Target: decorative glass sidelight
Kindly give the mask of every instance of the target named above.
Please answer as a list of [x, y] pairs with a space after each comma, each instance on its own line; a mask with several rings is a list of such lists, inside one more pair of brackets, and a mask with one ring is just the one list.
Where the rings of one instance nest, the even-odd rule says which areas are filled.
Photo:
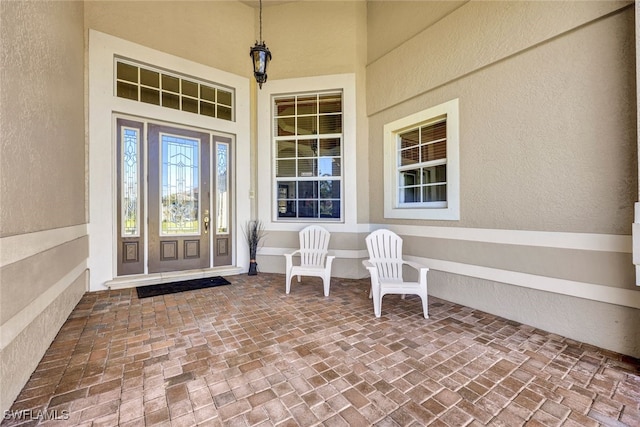
[[139, 227], [140, 200], [139, 197], [139, 151], [140, 133], [138, 129], [133, 128], [121, 127], [121, 133], [122, 148], [121, 146], [122, 157], [121, 160], [122, 164], [121, 183], [122, 189], [121, 212], [122, 236], [127, 237], [138, 237], [140, 232]]
[[160, 235], [191, 235], [200, 233], [199, 208], [200, 195], [199, 190], [199, 155], [200, 151], [199, 140], [173, 135], [161, 134], [161, 180], [162, 184], [161, 193], [161, 218]]
[[216, 191], [216, 203], [217, 211], [216, 215], [217, 233], [220, 234], [229, 234], [229, 176], [228, 172], [229, 152], [229, 143], [217, 142], [216, 145], [217, 169], [217, 175], [216, 180], [217, 184]]

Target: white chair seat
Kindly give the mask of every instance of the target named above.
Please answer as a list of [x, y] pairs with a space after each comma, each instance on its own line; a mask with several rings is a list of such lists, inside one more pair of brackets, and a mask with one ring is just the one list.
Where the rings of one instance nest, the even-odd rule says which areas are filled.
[[[381, 317], [382, 296], [389, 294], [400, 294], [404, 300], [405, 295], [417, 295], [421, 297], [424, 318], [428, 318], [427, 268], [416, 263], [402, 259], [402, 239], [391, 231], [382, 229], [371, 233], [366, 239], [367, 248], [370, 258], [362, 262], [371, 275], [371, 289], [369, 297], [373, 299], [375, 317]], [[418, 282], [407, 282], [403, 280], [403, 265], [408, 265], [418, 271]]]
[[[286, 259], [286, 294], [289, 294], [291, 289], [291, 280], [293, 276], [297, 276], [298, 283], [301, 281], [301, 276], [313, 276], [322, 278], [324, 291], [324, 296], [329, 296], [332, 262], [335, 256], [328, 256], [328, 246], [330, 238], [330, 233], [322, 227], [313, 225], [307, 227], [300, 231], [299, 235], [300, 243], [300, 250], [284, 255]], [[300, 255], [300, 265], [294, 265], [294, 255]]]

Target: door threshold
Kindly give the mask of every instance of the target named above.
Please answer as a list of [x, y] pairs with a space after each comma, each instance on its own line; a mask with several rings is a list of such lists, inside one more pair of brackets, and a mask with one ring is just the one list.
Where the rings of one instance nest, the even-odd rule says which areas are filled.
[[104, 285], [111, 290], [124, 289], [142, 286], [154, 285], [158, 284], [217, 276], [227, 276], [239, 274], [243, 272], [243, 268], [232, 266], [225, 266], [203, 269], [199, 269], [169, 272], [157, 273], [142, 275], [134, 275], [117, 277], [112, 280], [107, 281]]

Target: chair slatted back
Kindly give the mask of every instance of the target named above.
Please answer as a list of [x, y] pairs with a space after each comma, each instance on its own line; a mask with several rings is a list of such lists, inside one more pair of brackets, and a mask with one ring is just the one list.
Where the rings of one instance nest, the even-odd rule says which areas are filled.
[[403, 240], [396, 234], [389, 230], [382, 229], [373, 232], [367, 236], [366, 241], [369, 257], [369, 261], [377, 267], [379, 277], [385, 279], [397, 279], [402, 280], [402, 268], [403, 264], [402, 255], [402, 248]]
[[299, 232], [300, 245], [301, 261], [301, 266], [324, 266], [324, 262], [328, 252], [328, 248], [330, 237], [330, 233], [322, 227], [313, 225], [305, 228]]

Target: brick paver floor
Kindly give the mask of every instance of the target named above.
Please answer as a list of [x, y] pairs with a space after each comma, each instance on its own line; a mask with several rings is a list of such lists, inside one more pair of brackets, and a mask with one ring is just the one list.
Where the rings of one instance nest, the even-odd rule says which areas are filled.
[[424, 319], [418, 297], [388, 295], [384, 300], [381, 319], [375, 318], [368, 294], [369, 280], [332, 279], [330, 297], [323, 297], [319, 278], [303, 278], [302, 284], [293, 283], [290, 296], [285, 294], [284, 275], [262, 273], [257, 276], [230, 276], [231, 285], [138, 300], [135, 289], [86, 293], [68, 319], [12, 407], [1, 426], [19, 425], [144, 426], [315, 426], [524, 426], [640, 426], [640, 361], [430, 296], [430, 319]]

